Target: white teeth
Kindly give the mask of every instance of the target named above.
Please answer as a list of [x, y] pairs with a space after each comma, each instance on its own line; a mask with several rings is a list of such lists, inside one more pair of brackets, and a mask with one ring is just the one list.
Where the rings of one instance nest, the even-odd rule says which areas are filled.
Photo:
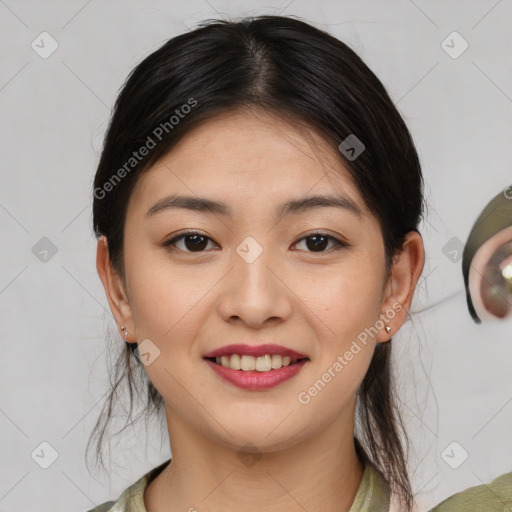
[[288, 366], [297, 362], [298, 358], [291, 358], [290, 356], [272, 355], [267, 354], [262, 356], [256, 357], [248, 355], [243, 355], [233, 354], [231, 355], [225, 355], [215, 358], [216, 362], [222, 366], [236, 370], [266, 372], [274, 369], [278, 369], [284, 366]]
[[252, 356], [246, 355], [242, 355], [241, 358], [241, 369], [245, 371], [250, 371], [255, 370], [256, 366], [256, 358]]
[[241, 370], [241, 359], [239, 355], [235, 354], [234, 354], [230, 356], [227, 356], [229, 360], [229, 368], [236, 370]]
[[263, 355], [265, 356], [261, 356], [257, 357], [256, 362], [256, 370], [261, 372], [265, 372], [271, 370], [272, 368], [271, 363], [271, 359], [270, 355]]
[[280, 355], [272, 355], [271, 358], [271, 365], [272, 369], [277, 369], [281, 367], [282, 365], [282, 356]]

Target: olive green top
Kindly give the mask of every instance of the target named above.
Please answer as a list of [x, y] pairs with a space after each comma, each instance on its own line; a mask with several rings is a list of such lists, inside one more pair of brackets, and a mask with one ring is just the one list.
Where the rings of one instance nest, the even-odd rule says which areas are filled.
[[[497, 478], [489, 484], [472, 487], [454, 495], [447, 499], [429, 512], [512, 512], [512, 473], [507, 473]], [[386, 483], [378, 471], [369, 464], [365, 466], [362, 479], [349, 512], [389, 512], [389, 493]], [[108, 501], [86, 512], [147, 512], [143, 501], [144, 492], [149, 483], [170, 463], [171, 458], [149, 471], [124, 491], [117, 501]]]
[[489, 484], [485, 484], [469, 488], [464, 491], [454, 494], [432, 509], [430, 512], [460, 512], [464, 511], [477, 512], [512, 512], [512, 472], [501, 475], [494, 480]]
[[[389, 495], [386, 484], [378, 472], [370, 465], [366, 465], [364, 470], [362, 479], [350, 510], [350, 512], [388, 512], [389, 506]], [[117, 501], [112, 501], [106, 502], [87, 512], [147, 512], [144, 504], [143, 497], [145, 489], [151, 480], [157, 476], [169, 463], [170, 459], [148, 472], [123, 492]]]

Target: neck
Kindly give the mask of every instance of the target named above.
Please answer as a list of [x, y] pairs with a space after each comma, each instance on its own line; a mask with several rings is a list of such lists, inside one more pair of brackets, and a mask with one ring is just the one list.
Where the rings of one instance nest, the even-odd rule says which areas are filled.
[[353, 418], [348, 422], [339, 417], [321, 433], [312, 436], [307, 440], [284, 450], [243, 455], [238, 451], [215, 442], [184, 425], [179, 418], [168, 412], [167, 418], [172, 450], [172, 462], [149, 484], [144, 496], [146, 507], [149, 512], [170, 512], [175, 510], [226, 511], [248, 512], [257, 509], [264, 512], [304, 512], [304, 510], [349, 511], [362, 478], [363, 468], [357, 456], [353, 440]]

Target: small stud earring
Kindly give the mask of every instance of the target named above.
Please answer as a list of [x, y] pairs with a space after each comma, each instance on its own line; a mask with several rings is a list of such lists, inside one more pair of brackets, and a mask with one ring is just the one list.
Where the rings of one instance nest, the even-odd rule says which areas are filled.
[[388, 325], [386, 325], [385, 328], [387, 333], [389, 334], [391, 331], [391, 327]]
[[124, 341], [127, 342], [127, 338], [128, 332], [124, 325], [122, 327], [121, 325], [121, 330], [124, 331]]

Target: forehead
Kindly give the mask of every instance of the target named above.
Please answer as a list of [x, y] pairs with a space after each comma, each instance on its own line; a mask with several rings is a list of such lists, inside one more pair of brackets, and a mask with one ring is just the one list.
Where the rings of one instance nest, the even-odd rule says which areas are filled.
[[259, 201], [269, 202], [307, 195], [338, 192], [348, 196], [364, 210], [364, 204], [358, 190], [335, 148], [313, 130], [305, 127], [300, 128], [281, 118], [260, 110], [244, 109], [218, 115], [188, 132], [170, 151], [140, 177], [133, 193], [138, 203], [155, 199], [170, 191], [178, 191], [235, 201]]

